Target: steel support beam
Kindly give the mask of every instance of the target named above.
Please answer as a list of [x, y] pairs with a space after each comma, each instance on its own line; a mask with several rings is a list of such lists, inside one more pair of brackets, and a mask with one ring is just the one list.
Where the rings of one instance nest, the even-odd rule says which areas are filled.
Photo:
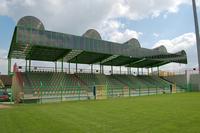
[[29, 73], [31, 70], [31, 60], [29, 60]]
[[75, 57], [76, 59], [76, 74], [78, 70], [77, 60], [77, 56]]
[[63, 59], [62, 57], [61, 66], [61, 70], [63, 73]]
[[102, 64], [102, 74], [104, 74], [104, 66]]
[[143, 76], [143, 68], [141, 68], [142, 74]]
[[93, 73], [93, 64], [91, 64], [91, 73]]
[[68, 72], [70, 75], [70, 62], [68, 62]]
[[124, 65], [127, 66], [131, 66], [137, 64], [146, 60], [146, 58], [143, 58], [137, 61], [135, 61], [131, 63]]
[[102, 72], [101, 64], [99, 65], [100, 69], [100, 75]]
[[157, 68], [157, 73], [159, 77], [159, 65]]
[[57, 61], [55, 61], [55, 72], [57, 72]]
[[27, 72], [27, 60], [25, 60], [25, 72]]
[[113, 66], [111, 66], [111, 74], [113, 74]]
[[8, 58], [8, 75], [12, 74], [11, 73], [11, 62], [12, 64], [11, 59], [12, 58]]

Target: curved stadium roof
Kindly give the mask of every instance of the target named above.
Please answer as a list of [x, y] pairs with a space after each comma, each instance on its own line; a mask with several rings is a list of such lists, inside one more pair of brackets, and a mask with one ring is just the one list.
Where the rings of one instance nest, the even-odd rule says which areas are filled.
[[49, 31], [44, 29], [44, 26], [40, 20], [34, 17], [30, 16], [26, 16], [19, 20], [19, 21], [15, 28], [8, 56], [8, 58], [13, 58], [30, 60], [51, 61], [60, 61], [62, 60], [66, 62], [86, 64], [97, 64], [117, 66], [138, 67], [154, 67], [163, 65], [171, 62], [182, 63], [187, 63], [186, 52], [182, 51], [175, 53], [168, 53], [165, 47], [163, 46], [153, 49], [141, 48], [139, 41], [137, 39], [133, 38], [123, 44], [102, 40], [100, 34], [96, 30], [92, 29], [85, 32], [82, 36], [79, 36], [51, 31]]

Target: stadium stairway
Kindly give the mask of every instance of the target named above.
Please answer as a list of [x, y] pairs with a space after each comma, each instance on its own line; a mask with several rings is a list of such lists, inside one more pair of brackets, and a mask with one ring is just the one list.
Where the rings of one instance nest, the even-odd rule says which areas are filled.
[[186, 75], [176, 75], [172, 76], [166, 76], [162, 77], [162, 79], [173, 84], [177, 84], [175, 85], [180, 88], [185, 89], [187, 88], [187, 82]]

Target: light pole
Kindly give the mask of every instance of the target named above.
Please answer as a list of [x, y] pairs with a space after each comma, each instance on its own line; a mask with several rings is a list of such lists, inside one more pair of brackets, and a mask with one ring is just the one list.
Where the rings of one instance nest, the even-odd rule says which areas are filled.
[[199, 31], [198, 20], [197, 13], [196, 4], [195, 0], [192, 0], [193, 9], [194, 19], [195, 26], [196, 38], [197, 49], [198, 59], [198, 70], [200, 74], [200, 69], [199, 71], [200, 67], [200, 40]]

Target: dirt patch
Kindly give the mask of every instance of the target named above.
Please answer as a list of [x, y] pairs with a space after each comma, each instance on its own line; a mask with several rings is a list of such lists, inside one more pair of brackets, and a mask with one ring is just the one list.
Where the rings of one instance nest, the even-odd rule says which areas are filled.
[[3, 109], [11, 108], [11, 106], [7, 105], [0, 105], [0, 110]]

